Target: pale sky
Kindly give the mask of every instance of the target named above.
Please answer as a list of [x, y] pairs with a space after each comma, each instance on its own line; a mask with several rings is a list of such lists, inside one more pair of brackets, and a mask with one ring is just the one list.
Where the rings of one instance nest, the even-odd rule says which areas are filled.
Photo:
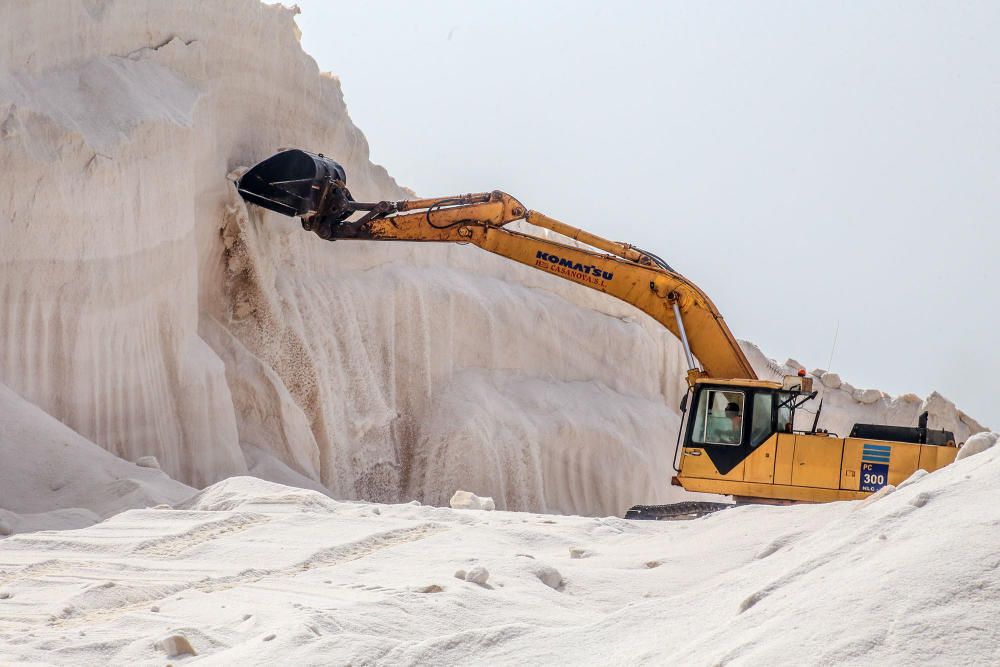
[[513, 2], [395, 2], [298, 0], [303, 46], [323, 70], [339, 75], [350, 114], [369, 139], [373, 160], [423, 197], [502, 188], [535, 210], [607, 237], [632, 243], [658, 254], [709, 294], [737, 337], [754, 341], [770, 356], [835, 371], [857, 387], [926, 395], [935, 388], [983, 423], [1000, 427], [997, 387], [1000, 370], [1000, 264], [1000, 2]]

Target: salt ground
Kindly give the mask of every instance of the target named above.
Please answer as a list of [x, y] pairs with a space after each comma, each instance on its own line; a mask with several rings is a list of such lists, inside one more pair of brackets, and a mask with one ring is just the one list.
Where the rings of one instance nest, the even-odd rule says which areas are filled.
[[[334, 501], [320, 494], [245, 477], [224, 480], [174, 508], [130, 510], [84, 530], [16, 535], [0, 542], [0, 658], [5, 662], [156, 664], [412, 664], [995, 664], [1000, 658], [1000, 631], [992, 621], [1000, 611], [996, 526], [1000, 521], [1000, 449], [994, 447], [866, 501], [790, 507], [741, 507], [689, 522], [656, 522]], [[188, 643], [196, 655], [168, 655]], [[484, 583], [467, 580], [474, 570]]]

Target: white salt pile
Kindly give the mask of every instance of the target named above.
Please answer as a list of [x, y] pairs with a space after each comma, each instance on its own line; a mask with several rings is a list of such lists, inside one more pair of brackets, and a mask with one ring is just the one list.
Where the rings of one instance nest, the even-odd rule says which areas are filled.
[[158, 470], [129, 463], [98, 447], [0, 384], [0, 534], [81, 527], [89, 525], [124, 509], [146, 507], [164, 503], [177, 503], [193, 493], [194, 489], [171, 479]]
[[[655, 322], [623, 303], [471, 248], [422, 244], [328, 243], [302, 231], [296, 221], [246, 207], [225, 176], [288, 145], [333, 155], [346, 166], [351, 190], [360, 199], [403, 198], [410, 194], [369, 160], [366, 139], [350, 120], [337, 79], [321, 72], [298, 44], [293, 10], [252, 0], [95, 2], [56, 1], [5, 3], [3, 25], [17, 26], [0, 47], [0, 162], [5, 165], [4, 195], [0, 200], [0, 379], [17, 397], [76, 432], [75, 439], [196, 488], [243, 473], [327, 492], [338, 498], [447, 504], [453, 489], [472, 488], [494, 499], [496, 508], [591, 514], [620, 514], [635, 502], [668, 502], [683, 492], [668, 485], [685, 367], [680, 345]], [[830, 377], [824, 411], [833, 431], [855, 418], [911, 424], [921, 410], [930, 408], [934, 427], [953, 429], [961, 440], [980, 427], [943, 399], [856, 392]], [[37, 497], [17, 513], [65, 508]], [[103, 501], [83, 498], [76, 507], [105, 516]], [[7, 438], [7, 451], [30, 452], [28, 440]], [[494, 183], [462, 183], [456, 189], [489, 189]]]

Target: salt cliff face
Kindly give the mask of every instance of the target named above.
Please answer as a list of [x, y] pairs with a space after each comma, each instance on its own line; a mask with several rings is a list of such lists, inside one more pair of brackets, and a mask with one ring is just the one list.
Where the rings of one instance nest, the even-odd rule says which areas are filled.
[[[127, 460], [153, 454], [171, 476], [197, 486], [248, 471], [248, 451], [255, 464], [271, 456], [296, 474], [321, 482], [339, 497], [389, 499], [438, 496], [437, 478], [460, 479], [442, 442], [472, 417], [448, 413], [443, 404], [480, 369], [504, 371], [517, 381], [543, 382], [556, 395], [580, 382], [609, 399], [602, 406], [565, 405], [565, 420], [597, 410], [613, 423], [622, 403], [659, 401], [678, 384], [668, 374], [673, 345], [650, 326], [581, 310], [565, 299], [565, 287], [469, 249], [326, 243], [301, 231], [294, 221], [245, 209], [225, 175], [288, 144], [323, 151], [345, 164], [355, 196], [370, 199], [408, 196], [381, 168], [370, 163], [365, 138], [349, 119], [337, 80], [321, 73], [298, 45], [293, 11], [248, 0], [213, 3], [99, 2], [7, 3], [1, 8], [4, 24], [24, 26], [0, 53], [0, 160], [14, 166], [0, 205], [3, 234], [0, 381], [83, 436]], [[546, 499], [539, 479], [567, 475], [554, 460], [522, 490], [521, 469], [511, 469], [502, 506], [618, 513], [622, 492], [604, 491], [617, 505]], [[478, 444], [520, 459], [538, 455], [543, 443], [509, 428], [515, 414], [477, 431]], [[582, 452], [606, 457], [605, 434], [585, 430], [575, 438]], [[486, 378], [477, 385], [483, 415], [503, 393]], [[663, 480], [663, 464], [634, 473], [643, 489]], [[588, 470], [584, 479], [617, 488], [624, 480]], [[508, 474], [494, 465], [481, 479]], [[430, 446], [444, 458], [415, 455]], [[658, 446], [671, 437], [658, 431], [651, 440]], [[572, 296], [589, 304], [594, 295]]]
[[389, 500], [411, 497], [443, 505], [459, 485], [496, 498], [500, 508], [615, 513], [634, 503], [636, 493], [665, 500], [677, 417], [662, 406], [666, 395], [674, 405], [681, 397], [680, 348], [651, 321], [628, 320], [625, 308], [586, 291], [572, 295], [580, 303], [607, 307], [619, 317], [581, 307], [563, 296], [559, 279], [533, 281], [535, 274], [469, 248], [317, 242], [292, 222], [233, 200], [225, 215], [227, 320], [210, 319], [202, 329], [225, 360], [243, 442], [270, 450], [307, 475], [323, 481], [337, 496]]
[[368, 162], [365, 139], [349, 121], [337, 81], [321, 75], [298, 46], [292, 11], [248, 1], [213, 3], [100, 2], [6, 3], [0, 9], [5, 26], [22, 26], [0, 52], [0, 160], [7, 166], [0, 222], [3, 228], [0, 381], [93, 441], [127, 459], [154, 454], [170, 474], [199, 486], [246, 470], [225, 365], [200, 332], [214, 318], [229, 317], [223, 289], [221, 216], [232, 191], [223, 174], [285, 143], [321, 146], [338, 155], [351, 169], [359, 192], [367, 196], [404, 194], [384, 172]]
[[[299, 46], [292, 10], [251, 1], [65, 1], [0, 4], [0, 24], [19, 27], [0, 48], [0, 162], [6, 166], [0, 206], [0, 382], [84, 437], [128, 461], [152, 454], [171, 476], [195, 487], [247, 472], [328, 488], [336, 497], [445, 503], [456, 487], [495, 497], [499, 508], [617, 515], [633, 502], [664, 502], [675, 492], [668, 487], [684, 365], [679, 345], [663, 329], [625, 304], [470, 248], [382, 243], [326, 243], [300, 229], [297, 222], [243, 205], [226, 175], [290, 145], [334, 155], [345, 167], [357, 199], [396, 199], [410, 195], [369, 158], [366, 139], [349, 118], [337, 79], [322, 73]], [[977, 426], [945, 404], [934, 427], [954, 428], [962, 439]], [[916, 416], [843, 404], [882, 419]]]

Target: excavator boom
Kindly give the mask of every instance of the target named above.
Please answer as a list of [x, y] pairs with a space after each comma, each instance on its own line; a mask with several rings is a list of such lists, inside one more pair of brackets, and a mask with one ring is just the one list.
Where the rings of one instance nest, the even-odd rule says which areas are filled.
[[[242, 175], [236, 187], [247, 200], [285, 215], [300, 215], [304, 228], [328, 240], [357, 240], [466, 243], [623, 300], [654, 318], [685, 343], [701, 365], [701, 370], [689, 376], [756, 379], [754, 371], [713, 302], [695, 285], [655, 256], [623, 243], [610, 241], [530, 210], [508, 194], [497, 191], [436, 198], [370, 203], [355, 202], [347, 189], [342, 168], [324, 156], [293, 150], [281, 152]], [[520, 219], [585, 245], [573, 245], [507, 227]], [[359, 211], [364, 214], [355, 220], [348, 219]]]
[[[820, 502], [863, 498], [887, 484], [897, 484], [918, 469], [933, 470], [955, 460], [954, 434], [928, 430], [924, 422], [917, 429], [857, 424], [846, 439], [817, 429], [816, 419], [811, 431], [795, 430], [795, 409], [817, 396], [804, 372], [779, 381], [759, 379], [712, 301], [695, 285], [655, 255], [625, 243], [610, 241], [526, 208], [518, 200], [500, 191], [436, 198], [367, 203], [355, 201], [346, 185], [344, 168], [326, 156], [288, 149], [260, 163], [240, 177], [237, 187], [246, 200], [285, 215], [300, 217], [304, 228], [328, 240], [408, 241], [468, 244], [622, 300], [650, 315], [683, 342], [687, 356], [689, 392], [680, 408], [686, 415], [676, 446], [681, 460], [674, 482], [691, 491], [729, 495], [757, 502]], [[699, 502], [679, 505], [633, 507], [628, 518], [678, 518], [717, 509]], [[561, 235], [554, 239], [511, 224], [519, 220]]]

